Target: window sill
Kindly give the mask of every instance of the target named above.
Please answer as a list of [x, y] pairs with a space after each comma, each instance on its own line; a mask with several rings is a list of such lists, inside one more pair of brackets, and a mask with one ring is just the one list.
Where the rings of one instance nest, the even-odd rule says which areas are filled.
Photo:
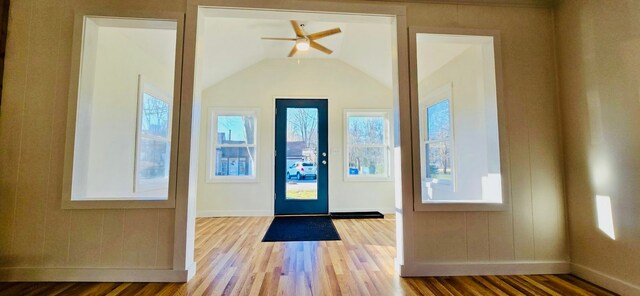
[[124, 209], [135, 208], [139, 209], [144, 208], [175, 208], [175, 199], [154, 199], [148, 198], [126, 199], [111, 199], [107, 198], [101, 199], [93, 198], [95, 199], [77, 200], [63, 200], [61, 208], [64, 209]]
[[414, 211], [503, 211], [507, 209], [507, 203], [505, 202], [499, 203], [483, 201], [459, 200], [461, 201], [423, 201], [417, 198], [414, 204]]

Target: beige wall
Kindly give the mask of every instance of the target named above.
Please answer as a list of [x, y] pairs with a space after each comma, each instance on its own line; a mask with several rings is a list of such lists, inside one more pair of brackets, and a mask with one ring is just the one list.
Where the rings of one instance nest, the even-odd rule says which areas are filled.
[[[172, 268], [174, 210], [60, 210], [72, 30], [73, 9], [98, 8], [121, 11], [152, 10], [185, 11], [185, 1], [72, 0], [64, 2], [53, 0], [21, 0], [12, 2], [0, 126], [0, 266], [45, 267], [95, 267]], [[553, 30], [553, 15], [550, 9], [438, 4], [407, 4], [408, 21], [410, 25], [496, 29], [501, 31], [504, 85], [509, 143], [511, 191], [508, 210], [497, 212], [415, 212], [405, 209], [406, 244], [409, 251], [405, 256], [405, 265], [439, 262], [543, 262], [568, 260], [562, 187], [560, 147], [558, 132]], [[629, 168], [624, 175], [631, 180], [635, 170]], [[628, 183], [616, 188], [631, 188]], [[630, 157], [623, 162], [634, 163]], [[629, 117], [615, 117], [619, 120]]]
[[[414, 265], [441, 263], [523, 263], [534, 263], [557, 262], [560, 270], [564, 270], [562, 262], [568, 262], [562, 181], [558, 113], [555, 76], [553, 14], [551, 9], [428, 4], [409, 4], [407, 11], [409, 25], [436, 27], [455, 27], [499, 30], [502, 43], [502, 72], [507, 131], [508, 145], [510, 168], [510, 197], [506, 197], [509, 204], [505, 211], [485, 212], [413, 212], [407, 236], [413, 236], [413, 246], [409, 237], [405, 264]], [[489, 264], [483, 267], [484, 272], [506, 272]]]
[[[595, 1], [561, 1], [557, 9], [556, 24], [558, 44], [559, 72], [564, 131], [566, 183], [571, 235], [571, 254], [574, 272], [609, 288], [626, 295], [640, 295], [640, 199], [637, 194], [640, 190], [640, 159], [637, 154], [640, 148], [640, 64], [640, 1], [615, 1], [599, 0]], [[599, 230], [595, 199], [595, 195], [611, 196], [615, 241]]]
[[[343, 118], [345, 109], [392, 109], [392, 97], [391, 90], [364, 73], [341, 61], [333, 59], [301, 59], [299, 65], [296, 59], [267, 59], [247, 68], [204, 90], [202, 96], [202, 118], [200, 126], [199, 176], [197, 209], [199, 216], [242, 215], [273, 215], [274, 167], [273, 157], [274, 145], [274, 97], [328, 98], [329, 188], [329, 211], [363, 211], [372, 210], [390, 213], [394, 212], [394, 183], [391, 179], [387, 181], [344, 181], [344, 122]], [[257, 176], [255, 182], [243, 183], [206, 183], [207, 145], [210, 119], [207, 109], [212, 108], [250, 108], [258, 110], [258, 135]], [[251, 87], [247, 86], [247, 81], [251, 81]], [[358, 191], [357, 195], [347, 194]], [[393, 159], [389, 166], [394, 167]]]
[[2, 269], [6, 267], [44, 268], [112, 268], [171, 269], [173, 264], [174, 209], [90, 210], [61, 210], [62, 183], [68, 96], [71, 61], [74, 9], [106, 11], [121, 10], [125, 11], [144, 10], [184, 11], [185, 3], [178, 1], [89, 1], [21, 0], [12, 2], [10, 14], [2, 107], [0, 117], [0, 239], [0, 277], [7, 278], [19, 270]]

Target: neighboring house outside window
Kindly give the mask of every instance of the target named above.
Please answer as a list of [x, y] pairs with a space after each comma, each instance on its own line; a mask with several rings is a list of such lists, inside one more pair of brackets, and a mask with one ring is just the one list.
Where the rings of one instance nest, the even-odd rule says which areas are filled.
[[254, 180], [256, 176], [256, 154], [257, 146], [256, 142], [257, 130], [257, 111], [250, 109], [210, 109], [210, 129], [208, 167], [207, 179], [209, 182], [224, 181], [231, 181]]

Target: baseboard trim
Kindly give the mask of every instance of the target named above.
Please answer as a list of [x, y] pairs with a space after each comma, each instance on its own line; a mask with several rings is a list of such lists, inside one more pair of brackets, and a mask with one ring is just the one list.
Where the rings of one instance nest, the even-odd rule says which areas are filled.
[[393, 214], [397, 213], [395, 208], [332, 208], [331, 207], [330, 212], [361, 212], [378, 211], [383, 214], [385, 215], [389, 214]]
[[188, 270], [169, 270], [147, 269], [123, 269], [89, 268], [0, 268], [0, 282], [21, 282], [25, 281], [44, 282], [187, 282], [191, 273], [195, 274], [195, 263], [192, 271]]
[[571, 270], [569, 262], [557, 262], [494, 262], [472, 263], [421, 263], [407, 264], [400, 266], [400, 276], [405, 277], [434, 276], [461, 276], [484, 275], [506, 275], [529, 274], [568, 274]]
[[[205, 210], [203, 211], [197, 211], [197, 217], [234, 217], [257, 216], [274, 216], [274, 213], [271, 211], [257, 210]], [[329, 212], [357, 212], [374, 211], [378, 211], [385, 215], [390, 214], [395, 214], [396, 210], [395, 208], [386, 208], [382, 209], [378, 208], [338, 208], [334, 209], [332, 208]]]
[[195, 276], [196, 272], [196, 262], [193, 262], [188, 268], [186, 271], [186, 280], [185, 282], [189, 281]]
[[208, 210], [206, 211], [197, 211], [197, 217], [233, 217], [254, 216], [272, 216], [274, 215], [272, 211], [253, 210]]
[[572, 263], [571, 266], [571, 273], [577, 276], [616, 293], [623, 295], [640, 295], [640, 287], [624, 281], [615, 277], [608, 275], [593, 269], [580, 264]]

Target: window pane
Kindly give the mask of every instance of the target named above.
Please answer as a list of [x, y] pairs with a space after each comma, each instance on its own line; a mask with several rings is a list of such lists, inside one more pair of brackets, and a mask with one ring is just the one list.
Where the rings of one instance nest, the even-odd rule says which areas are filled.
[[169, 160], [170, 144], [167, 142], [147, 139], [143, 138], [140, 143], [139, 167], [138, 178], [142, 180], [163, 179], [168, 178], [169, 168]]
[[386, 148], [382, 148], [378, 147], [374, 148], [370, 147], [351, 147], [349, 150], [349, 175], [353, 176], [358, 175], [387, 175], [387, 167], [385, 163], [385, 158]]
[[373, 116], [369, 117], [359, 116], [349, 116], [348, 119], [349, 144], [384, 144], [385, 122], [385, 118], [381, 116]]
[[168, 138], [169, 134], [169, 104], [166, 102], [144, 92], [143, 96], [141, 120], [141, 132], [147, 135], [151, 135]]
[[425, 144], [425, 149], [427, 157], [427, 177], [432, 179], [445, 180], [451, 180], [452, 174], [451, 151], [450, 142], [437, 142], [433, 143]]
[[427, 120], [428, 140], [435, 140], [448, 139], [450, 136], [450, 127], [451, 123], [450, 118], [450, 101], [447, 99], [433, 105], [427, 108]]
[[255, 121], [253, 116], [233, 115], [220, 115], [217, 122], [218, 130], [218, 144], [254, 144], [255, 140], [254, 138], [255, 134]]
[[215, 166], [215, 176], [254, 176], [255, 151], [255, 147], [218, 147], [215, 152], [215, 157], [216, 161]]

